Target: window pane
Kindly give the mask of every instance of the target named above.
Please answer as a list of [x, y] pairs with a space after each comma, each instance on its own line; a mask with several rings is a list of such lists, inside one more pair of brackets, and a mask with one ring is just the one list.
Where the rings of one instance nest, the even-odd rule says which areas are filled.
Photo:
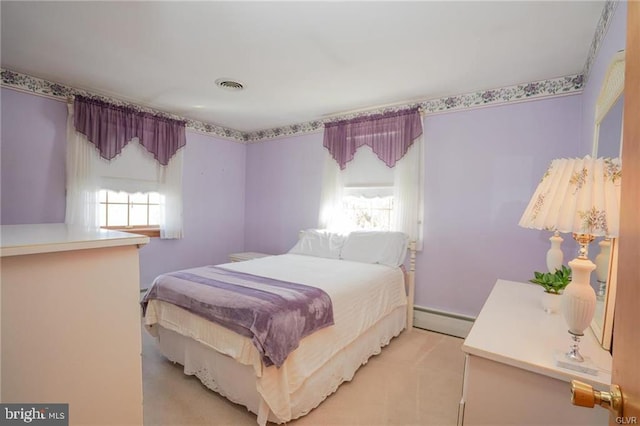
[[[99, 207], [100, 226], [107, 226], [107, 218], [106, 214], [107, 212], [107, 208], [106, 204], [100, 204]], [[105, 193], [105, 198], [106, 196], [106, 191]]]
[[156, 192], [150, 192], [149, 195], [149, 203], [152, 204], [158, 204], [160, 201], [160, 194]]
[[147, 205], [131, 205], [130, 210], [130, 226], [147, 226]]
[[130, 199], [129, 199], [131, 203], [139, 203], [146, 204], [147, 202], [147, 194], [140, 193], [130, 194]]
[[376, 209], [370, 209], [370, 223], [371, 229], [381, 230], [384, 231], [388, 231], [390, 226], [390, 210]]
[[380, 198], [376, 197], [371, 199], [370, 204], [372, 208], [381, 209], [391, 209], [392, 207], [393, 197], [386, 197]]
[[150, 205], [149, 208], [149, 225], [159, 225], [160, 219], [160, 207], [156, 205]]
[[124, 192], [120, 192], [108, 191], [108, 199], [109, 203], [127, 203], [128, 201], [128, 194]]
[[380, 197], [370, 198], [350, 196], [343, 197], [343, 206], [345, 215], [349, 224], [347, 225], [353, 229], [376, 230], [390, 230], [391, 220], [391, 216], [393, 209], [393, 197]]
[[99, 193], [99, 201], [100, 203], [104, 203], [106, 202], [106, 198], [107, 192], [106, 190], [100, 190]]
[[113, 205], [108, 205], [108, 216], [109, 214], [108, 226], [127, 226], [128, 212], [128, 205], [124, 204], [117, 204]]

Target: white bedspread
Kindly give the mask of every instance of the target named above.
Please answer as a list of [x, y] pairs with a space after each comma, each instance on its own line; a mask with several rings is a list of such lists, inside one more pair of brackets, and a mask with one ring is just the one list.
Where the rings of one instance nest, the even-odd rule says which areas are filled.
[[332, 298], [335, 325], [319, 331], [303, 339], [300, 346], [291, 353], [282, 367], [263, 367], [258, 352], [249, 339], [168, 303], [155, 300], [150, 301], [145, 319], [145, 325], [159, 324], [166, 328], [190, 337], [220, 352], [230, 356], [240, 363], [253, 366], [257, 379], [257, 389], [275, 416], [284, 421], [291, 419], [289, 397], [303, 384], [305, 380], [343, 348], [352, 342], [361, 334], [395, 309], [406, 304], [403, 274], [400, 269], [388, 266], [289, 254], [222, 265], [226, 268], [241, 272], [309, 285], [323, 289]]

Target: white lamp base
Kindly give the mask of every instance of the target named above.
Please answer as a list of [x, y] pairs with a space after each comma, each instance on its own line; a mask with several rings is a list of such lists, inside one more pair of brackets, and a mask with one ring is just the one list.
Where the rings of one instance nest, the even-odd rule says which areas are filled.
[[559, 367], [588, 374], [593, 376], [597, 376], [599, 371], [596, 365], [592, 361], [589, 357], [584, 357], [584, 361], [580, 362], [573, 361], [567, 358], [565, 353], [559, 350], [554, 353], [554, 358], [556, 363]]
[[572, 281], [565, 289], [562, 296], [562, 309], [564, 317], [569, 328], [569, 333], [573, 336], [573, 341], [570, 352], [566, 355], [565, 359], [575, 362], [582, 362], [578, 347], [579, 339], [575, 338], [582, 336], [585, 329], [589, 327], [595, 312], [596, 302], [596, 294], [590, 284], [590, 275], [596, 266], [588, 258], [579, 257], [568, 263], [572, 270]]
[[598, 282], [603, 283], [607, 281], [608, 277], [610, 256], [611, 243], [611, 239], [604, 239], [599, 242], [600, 251], [594, 260], [596, 267], [596, 274]]
[[606, 292], [606, 285], [608, 278], [610, 257], [611, 241], [608, 237], [599, 242], [600, 250], [599, 254], [595, 257], [594, 262], [596, 266], [596, 274], [599, 287], [597, 293], [597, 300], [604, 300]]
[[554, 273], [556, 270], [561, 268], [563, 261], [563, 253], [561, 249], [561, 243], [564, 241], [557, 230], [550, 238], [551, 246], [547, 253], [546, 258], [546, 264], [549, 272]]

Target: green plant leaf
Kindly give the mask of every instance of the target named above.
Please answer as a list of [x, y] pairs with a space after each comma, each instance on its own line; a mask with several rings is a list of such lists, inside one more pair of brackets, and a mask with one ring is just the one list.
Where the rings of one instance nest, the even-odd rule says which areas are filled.
[[547, 292], [559, 294], [571, 281], [571, 269], [561, 264], [561, 268], [556, 269], [554, 273], [548, 272], [545, 273], [534, 271], [534, 278], [529, 280], [529, 282], [542, 286]]

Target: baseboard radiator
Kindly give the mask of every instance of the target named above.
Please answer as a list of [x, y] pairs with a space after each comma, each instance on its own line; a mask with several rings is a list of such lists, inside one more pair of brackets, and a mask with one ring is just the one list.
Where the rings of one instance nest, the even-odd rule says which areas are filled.
[[415, 327], [462, 338], [466, 338], [475, 320], [474, 317], [467, 316], [429, 308], [422, 307], [416, 305], [414, 308], [414, 327]]

